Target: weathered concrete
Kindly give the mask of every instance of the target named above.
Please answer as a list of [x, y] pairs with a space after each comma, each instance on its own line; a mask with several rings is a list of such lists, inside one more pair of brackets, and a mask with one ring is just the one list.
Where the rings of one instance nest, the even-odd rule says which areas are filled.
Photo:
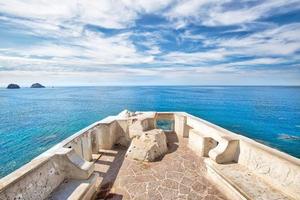
[[[99, 158], [99, 154], [103, 153], [103, 149], [110, 150], [118, 146], [127, 149], [132, 139], [156, 128], [156, 120], [174, 120], [174, 132], [180, 140], [184, 138], [193, 153], [193, 159], [206, 159], [202, 166], [207, 168], [206, 175], [209, 180], [213, 182], [228, 199], [300, 199], [300, 161], [296, 158], [256, 142], [248, 138], [231, 132], [206, 121], [183, 112], [164, 112], [160, 113], [152, 112], [130, 112], [126, 111], [119, 115], [108, 117], [85, 128], [66, 139], [14, 172], [0, 180], [0, 199], [43, 199], [58, 196], [63, 199], [68, 198], [77, 199], [84, 198], [88, 199], [96, 193], [101, 179], [95, 177], [103, 175], [97, 172], [99, 163], [95, 167], [93, 158]], [[171, 191], [169, 187], [177, 185], [167, 178], [158, 184], [165, 184], [166, 188], [162, 187], [157, 191], [163, 199], [167, 199], [167, 194], [172, 194], [179, 198], [180, 193]], [[121, 160], [118, 165], [112, 167], [116, 173], [122, 166]], [[175, 157], [170, 167], [176, 168], [180, 163], [176, 163]], [[99, 165], [104, 168], [111, 161]], [[144, 180], [144, 177], [137, 176], [137, 180]], [[128, 176], [126, 181], [132, 181], [132, 177]], [[176, 153], [176, 144], [172, 150]], [[195, 191], [195, 196], [200, 194]], [[161, 162], [155, 162], [158, 166]], [[163, 161], [168, 157], [164, 156]], [[146, 188], [151, 187], [146, 184]], [[210, 183], [205, 182], [208, 186]]]
[[0, 186], [0, 199], [6, 200], [25, 199], [44, 199], [57, 187], [58, 187], [65, 177], [64, 173], [60, 169], [57, 164], [56, 159], [49, 159], [46, 158], [34, 160], [20, 168], [10, 175], [1, 179]]

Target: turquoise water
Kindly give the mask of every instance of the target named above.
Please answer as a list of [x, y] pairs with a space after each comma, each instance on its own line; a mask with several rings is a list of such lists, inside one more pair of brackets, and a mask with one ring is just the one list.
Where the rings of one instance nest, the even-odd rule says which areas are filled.
[[125, 109], [134, 110], [179, 111], [185, 111], [210, 121], [235, 132], [246, 136], [300, 158], [300, 87], [177, 87], [173, 87], [77, 87], [34, 89], [27, 88], [15, 90], [0, 89], [0, 177], [11, 172], [60, 141], [86, 126], [107, 116], [116, 114]]

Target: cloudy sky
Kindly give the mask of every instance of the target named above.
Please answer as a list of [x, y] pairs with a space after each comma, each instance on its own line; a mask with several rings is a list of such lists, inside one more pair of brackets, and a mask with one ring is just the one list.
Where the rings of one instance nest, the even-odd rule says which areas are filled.
[[65, 85], [183, 85], [300, 85], [300, 0], [294, 0], [138, 0], [0, 0], [0, 86], [5, 86], [9, 83], [16, 82], [23, 86], [27, 86], [34, 82], [40, 82], [48, 86]]

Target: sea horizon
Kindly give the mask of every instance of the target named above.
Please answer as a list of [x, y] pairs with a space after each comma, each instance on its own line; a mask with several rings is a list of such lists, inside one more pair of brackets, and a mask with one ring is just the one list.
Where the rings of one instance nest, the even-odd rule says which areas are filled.
[[[148, 85], [143, 85], [138, 84], [134, 85], [56, 85], [58, 86], [52, 85], [43, 85], [46, 87], [42, 89], [48, 88], [52, 88], [69, 87], [149, 87], [153, 86], [158, 87], [173, 87], [171, 86], [180, 87], [300, 87], [300, 85], [221, 85], [193, 85], [189, 84], [185, 85], [186, 84], [178, 85], [154, 85], [156, 84]], [[19, 85], [21, 88], [19, 89], [26, 88], [30, 88], [30, 85], [25, 86]], [[7, 86], [0, 86], [1, 89], [7, 89]]]

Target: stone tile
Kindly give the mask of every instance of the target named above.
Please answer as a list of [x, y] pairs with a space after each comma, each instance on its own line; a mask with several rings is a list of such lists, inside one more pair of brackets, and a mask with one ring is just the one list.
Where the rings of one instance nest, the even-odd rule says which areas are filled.
[[186, 169], [183, 175], [188, 178], [193, 179], [194, 179], [194, 180], [198, 178], [199, 174], [196, 172], [196, 168], [195, 170]]
[[157, 179], [152, 175], [137, 175], [135, 178], [135, 180], [139, 183], [148, 182], [150, 182]]
[[152, 200], [163, 200], [163, 198], [161, 194], [157, 191], [155, 190], [156, 191], [148, 192], [147, 197], [147, 199]]
[[162, 196], [164, 200], [172, 200], [177, 198], [178, 194], [179, 193], [175, 190], [167, 188], [161, 187], [158, 188], [158, 189]]
[[147, 193], [139, 193], [138, 195], [133, 198], [133, 200], [147, 200]]
[[188, 195], [188, 200], [201, 200], [202, 198], [199, 194], [199, 193], [194, 192], [190, 192]]
[[188, 194], [178, 194], [177, 198], [175, 199], [180, 200], [187, 200], [188, 198]]
[[181, 172], [171, 171], [167, 171], [166, 174], [166, 178], [174, 180], [178, 182], [180, 182], [182, 178], [184, 175], [185, 174]]
[[154, 171], [153, 174], [154, 177], [158, 180], [162, 180], [166, 178], [165, 176], [166, 176], [165, 172], [164, 171], [160, 171], [158, 172]]
[[188, 187], [191, 187], [194, 181], [190, 178], [184, 176], [181, 181], [181, 185], [182, 184]]
[[179, 187], [179, 192], [182, 194], [189, 194], [190, 192], [190, 187], [188, 187], [182, 184], [180, 184]]
[[155, 181], [153, 182], [148, 182], [147, 185], [147, 191], [150, 192], [156, 191], [156, 189], [160, 186], [159, 183], [160, 182]]
[[161, 185], [164, 187], [176, 190], [178, 190], [179, 186], [179, 183], [171, 179], [165, 179]]
[[194, 191], [199, 193], [204, 191], [208, 188], [206, 186], [201, 183], [197, 181], [194, 183], [193, 182], [192, 188]]
[[127, 190], [130, 195], [130, 196], [135, 197], [140, 196], [140, 194], [145, 193], [146, 193], [146, 184], [144, 183], [140, 184], [142, 183], [134, 183], [136, 184], [131, 184], [128, 188]]

